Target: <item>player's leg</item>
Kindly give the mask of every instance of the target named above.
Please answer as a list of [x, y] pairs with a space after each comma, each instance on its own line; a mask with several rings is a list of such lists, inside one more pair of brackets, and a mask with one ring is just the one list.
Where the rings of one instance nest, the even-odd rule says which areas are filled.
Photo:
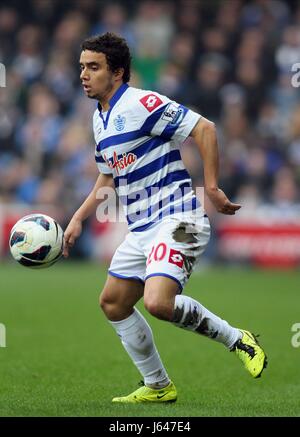
[[170, 321], [176, 326], [205, 336], [221, 343], [225, 345], [230, 351], [234, 351], [244, 364], [246, 369], [252, 376], [256, 378], [260, 376], [263, 370], [267, 365], [266, 355], [258, 343], [254, 335], [248, 331], [238, 329], [230, 325], [227, 321], [222, 319], [210, 311], [199, 302], [189, 296], [178, 294], [178, 283], [169, 278], [161, 276], [153, 276], [146, 280], [145, 286], [144, 297], [145, 308], [154, 316], [162, 320]]
[[99, 304], [109, 321], [117, 322], [128, 318], [134, 311], [134, 307], [143, 295], [144, 288], [144, 284], [134, 279], [122, 279], [109, 275], [108, 275], [107, 279], [99, 298]]
[[109, 276], [106, 283], [103, 291], [100, 297], [100, 305], [106, 316], [120, 338], [125, 349], [140, 372], [146, 385], [159, 388], [165, 386], [169, 383], [169, 379], [161, 360], [154, 342], [151, 328], [144, 317], [134, 306], [143, 294], [143, 285], [134, 280], [121, 279]]
[[109, 276], [100, 297], [100, 305], [106, 316], [118, 334], [125, 349], [135, 365], [142, 375], [145, 386], [144, 386], [127, 396], [114, 398], [112, 402], [142, 402], [175, 401], [177, 397], [176, 390], [169, 378], [161, 360], [153, 339], [151, 328], [143, 316], [134, 306], [143, 295], [144, 285], [135, 280], [129, 279], [123, 279]]
[[[110, 274], [105, 285], [100, 297], [100, 305], [103, 311], [120, 338], [125, 349], [140, 372], [143, 378], [145, 386], [128, 396], [120, 398], [114, 398], [114, 402], [129, 402], [158, 401], [176, 400], [176, 389], [170, 390], [171, 385], [166, 371], [163, 365], [154, 342], [151, 329], [147, 322], [140, 312], [135, 308], [135, 304], [142, 297], [144, 289], [144, 284], [143, 279], [145, 272], [145, 258], [143, 253], [139, 253], [140, 247], [136, 247], [133, 236], [129, 235], [116, 252], [114, 256], [109, 270]], [[158, 398], [157, 396], [163, 389], [163, 396]]]
[[196, 260], [204, 250], [209, 240], [210, 234], [209, 220], [205, 217], [201, 217], [198, 224], [195, 220], [187, 223], [176, 219], [164, 221], [156, 234], [148, 256], [144, 297], [144, 303], [147, 310], [153, 315], [161, 319], [170, 321], [180, 327], [197, 332], [220, 342], [231, 348], [242, 335], [238, 329], [231, 327], [228, 323], [209, 311], [202, 305], [191, 297], [180, 294], [192, 271]]
[[204, 219], [203, 223], [194, 227], [190, 224], [173, 221], [162, 225], [153, 242], [148, 256], [144, 297], [145, 307], [151, 314], [163, 320], [167, 320], [182, 328], [202, 335], [224, 344], [230, 350], [234, 350], [252, 376], [259, 377], [266, 364], [266, 356], [253, 335], [247, 331], [241, 330], [231, 326], [228, 322], [222, 319], [207, 309], [198, 301], [188, 296], [180, 294], [193, 269], [194, 264], [203, 251], [209, 239], [209, 225], [208, 220]]
[[238, 339], [242, 337], [241, 332], [236, 328], [231, 327], [227, 322], [211, 312], [196, 300], [188, 296], [180, 294], [180, 287], [175, 280], [158, 274], [158, 276], [152, 276], [147, 279], [145, 284], [144, 299], [145, 308], [154, 316], [160, 319], [172, 322], [177, 326], [203, 335], [222, 343], [230, 349]]

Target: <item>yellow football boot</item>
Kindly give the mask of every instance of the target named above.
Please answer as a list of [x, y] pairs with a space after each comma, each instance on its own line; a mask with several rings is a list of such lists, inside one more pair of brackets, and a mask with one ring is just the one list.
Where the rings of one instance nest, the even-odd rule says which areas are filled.
[[129, 395], [121, 397], [116, 397], [112, 399], [112, 402], [129, 403], [157, 402], [175, 402], [177, 399], [177, 393], [175, 385], [171, 382], [165, 387], [160, 389], [153, 389], [146, 386], [142, 381], [142, 386]]
[[260, 377], [263, 371], [267, 366], [267, 359], [266, 355], [264, 351], [260, 346], [256, 338], [253, 334], [248, 331], [240, 329], [243, 337], [236, 342], [231, 350], [235, 352], [238, 357], [244, 364], [244, 366], [254, 378]]

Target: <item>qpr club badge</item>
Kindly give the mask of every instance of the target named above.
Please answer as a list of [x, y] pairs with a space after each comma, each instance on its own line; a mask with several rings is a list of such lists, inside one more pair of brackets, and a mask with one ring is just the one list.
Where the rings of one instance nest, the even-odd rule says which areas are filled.
[[123, 130], [125, 126], [126, 118], [124, 116], [118, 115], [117, 116], [114, 120], [114, 125], [117, 131], [121, 131]]

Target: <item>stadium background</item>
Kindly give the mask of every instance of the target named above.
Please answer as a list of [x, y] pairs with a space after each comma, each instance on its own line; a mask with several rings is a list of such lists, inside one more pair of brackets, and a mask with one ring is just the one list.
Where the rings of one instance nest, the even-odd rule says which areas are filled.
[[[169, 345], [164, 356], [169, 363], [176, 362], [175, 376], [190, 380], [191, 391], [185, 407], [163, 411], [167, 415], [300, 415], [296, 400], [299, 387], [296, 364], [299, 360], [299, 349], [291, 346], [291, 326], [299, 321], [300, 199], [300, 86], [292, 86], [292, 65], [300, 62], [300, 1], [260, 0], [233, 0], [131, 1], [107, 2], [96, 0], [12, 0], [0, 3], [0, 61], [6, 67], [6, 86], [0, 89], [0, 234], [1, 290], [0, 321], [7, 326], [8, 348], [0, 350], [7, 358], [0, 364], [7, 377], [1, 384], [0, 415], [116, 415], [110, 410], [108, 398], [121, 388], [130, 390], [129, 380], [137, 376], [103, 318], [99, 319], [96, 298], [105, 278], [105, 266], [126, 232], [126, 224], [100, 223], [93, 217], [85, 224], [84, 232], [72, 254], [73, 262], [62, 261], [48, 271], [32, 272], [14, 264], [8, 257], [7, 240], [10, 228], [19, 217], [33, 211], [45, 212], [54, 217], [65, 227], [73, 213], [90, 191], [97, 176], [91, 118], [95, 103], [84, 96], [80, 86], [78, 59], [81, 41], [87, 36], [111, 30], [126, 37], [133, 53], [132, 85], [158, 91], [198, 111], [217, 124], [221, 158], [220, 185], [232, 200], [242, 203], [243, 207], [236, 217], [227, 218], [216, 214], [206, 198], [205, 205], [213, 227], [212, 239], [198, 272], [191, 281], [189, 292], [215, 311], [237, 324], [249, 325], [265, 334], [265, 344], [275, 363], [269, 379], [252, 389], [241, 370], [241, 382], [232, 381], [239, 366], [231, 366], [216, 346], [203, 342], [202, 366], [206, 367], [206, 379], [199, 384], [208, 393], [205, 405], [199, 405], [194, 379], [182, 371], [187, 366], [183, 356], [196, 357], [197, 340], [185, 333], [182, 339], [183, 351], [179, 357], [174, 346], [170, 346], [170, 337], [178, 345], [182, 335], [151, 318], [160, 346]], [[188, 140], [182, 147], [182, 155], [196, 187], [203, 186], [201, 162], [192, 142]], [[103, 369], [99, 348], [104, 336], [112, 350], [106, 353], [107, 368]], [[99, 393], [99, 388], [107, 402], [100, 412], [94, 399]], [[120, 415], [148, 414], [149, 410], [117, 410]], [[226, 379], [214, 386], [216, 375], [223, 372]], [[218, 368], [218, 359], [226, 361], [225, 369]], [[119, 365], [126, 377], [118, 380]], [[150, 415], [161, 415], [160, 410], [151, 409]], [[87, 360], [95, 365], [87, 373]], [[261, 399], [263, 407], [254, 404], [257, 398]], [[103, 378], [97, 379], [100, 366]], [[112, 380], [108, 390], [104, 382]], [[75, 354], [80, 344], [81, 356]], [[118, 373], [111, 377], [111, 368]]]

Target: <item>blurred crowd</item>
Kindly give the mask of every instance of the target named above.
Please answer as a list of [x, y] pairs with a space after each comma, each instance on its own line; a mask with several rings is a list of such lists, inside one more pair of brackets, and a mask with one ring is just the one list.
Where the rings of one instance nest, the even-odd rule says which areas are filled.
[[[32, 206], [39, 204], [57, 205], [67, 220], [90, 191], [97, 176], [97, 170], [93, 159], [94, 145], [91, 119], [96, 103], [83, 95], [79, 80], [79, 63], [80, 44], [85, 37], [107, 31], [113, 31], [125, 37], [132, 49], [133, 61], [131, 85], [158, 91], [195, 110], [216, 123], [221, 152], [220, 185], [231, 199], [241, 201], [248, 209], [267, 204], [278, 206], [278, 210], [291, 211], [299, 204], [300, 170], [300, 86], [292, 86], [292, 66], [300, 61], [300, 2], [275, 0], [197, 0], [159, 1], [43, 0], [1, 1], [0, 12], [0, 62], [6, 66], [6, 88], [0, 88], [0, 204], [23, 203]], [[182, 148], [182, 155], [196, 187], [203, 184], [201, 162], [193, 143], [189, 139]]]

